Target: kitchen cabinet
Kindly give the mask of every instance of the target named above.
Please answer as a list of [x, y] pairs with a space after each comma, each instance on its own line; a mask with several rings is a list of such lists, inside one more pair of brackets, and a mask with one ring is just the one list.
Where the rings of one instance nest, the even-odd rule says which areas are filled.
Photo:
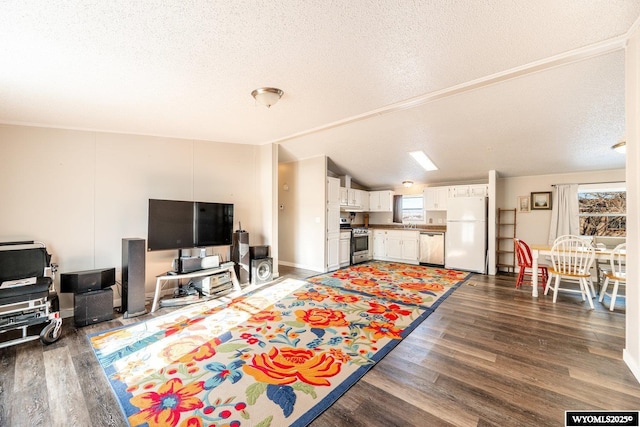
[[387, 190], [385, 191], [373, 191], [369, 192], [370, 200], [369, 212], [393, 212], [393, 192]]
[[425, 188], [423, 192], [425, 210], [430, 211], [446, 211], [447, 207], [447, 202], [449, 195], [449, 187], [433, 187], [429, 188]]
[[350, 265], [351, 251], [350, 245], [351, 237], [351, 231], [341, 231], [339, 241], [339, 261], [340, 267], [342, 267]]
[[488, 184], [474, 184], [472, 185], [466, 185], [454, 186], [450, 187], [449, 196], [454, 198], [459, 197], [488, 197]]
[[385, 247], [385, 240], [386, 234], [384, 230], [373, 230], [373, 259], [381, 259], [385, 258], [386, 254]]
[[326, 270], [329, 271], [337, 270], [340, 266], [340, 244], [339, 233], [327, 237], [327, 265]]
[[[366, 196], [368, 198], [368, 194], [366, 191], [355, 189], [350, 188], [340, 187], [340, 206], [344, 208], [349, 208], [356, 210], [363, 210], [363, 203], [362, 199]], [[368, 206], [368, 199], [367, 203]], [[343, 209], [348, 210], [350, 209]]]
[[350, 206], [356, 208], [360, 208], [362, 203], [361, 204], [362, 194], [362, 190], [352, 189], [348, 189], [348, 206]]
[[419, 264], [419, 231], [415, 230], [374, 230], [374, 259], [401, 262], [415, 264]]
[[359, 190], [357, 190], [361, 192], [361, 207], [362, 211], [367, 212], [370, 210], [370, 196], [368, 191]]
[[327, 188], [326, 192], [327, 196], [326, 239], [326, 260], [325, 267], [326, 271], [330, 271], [338, 269], [340, 265], [340, 230], [339, 226], [340, 214], [340, 179], [327, 176]]
[[348, 204], [349, 198], [348, 193], [348, 189], [340, 186], [339, 191], [339, 204], [342, 206], [347, 206]]

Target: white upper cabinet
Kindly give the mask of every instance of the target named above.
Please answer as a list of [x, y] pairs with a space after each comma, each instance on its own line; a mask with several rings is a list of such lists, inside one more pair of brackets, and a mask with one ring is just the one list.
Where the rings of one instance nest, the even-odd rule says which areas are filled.
[[423, 190], [425, 210], [430, 211], [446, 211], [447, 207], [447, 202], [449, 195], [449, 187], [430, 187]]
[[361, 209], [366, 212], [370, 210], [370, 196], [368, 191], [358, 190], [361, 194], [360, 196], [361, 198]]
[[372, 191], [368, 193], [370, 197], [370, 201], [369, 212], [393, 212], [393, 191]]
[[331, 177], [327, 177], [327, 203], [332, 204], [340, 204], [341, 189], [339, 186], [339, 179]]
[[[368, 210], [369, 201], [368, 198], [368, 192], [362, 190], [340, 187], [340, 206], [352, 208], [354, 210], [365, 210], [364, 206], [366, 205]], [[362, 199], [366, 198], [366, 204]]]
[[348, 189], [343, 187], [339, 187], [339, 202], [341, 206], [347, 206], [349, 198], [348, 197]]
[[454, 186], [450, 187], [449, 196], [453, 198], [460, 197], [488, 197], [488, 184], [475, 184], [473, 185], [466, 185]]
[[361, 207], [362, 192], [361, 190], [353, 189], [348, 189], [348, 206], [351, 206], [357, 208]]

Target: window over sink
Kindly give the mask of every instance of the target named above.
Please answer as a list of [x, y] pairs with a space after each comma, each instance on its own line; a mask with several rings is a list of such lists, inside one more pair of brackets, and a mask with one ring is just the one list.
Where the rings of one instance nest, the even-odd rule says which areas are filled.
[[402, 223], [406, 224], [410, 223], [413, 224], [420, 223], [424, 225], [425, 221], [424, 198], [422, 194], [417, 195], [406, 195], [402, 196]]

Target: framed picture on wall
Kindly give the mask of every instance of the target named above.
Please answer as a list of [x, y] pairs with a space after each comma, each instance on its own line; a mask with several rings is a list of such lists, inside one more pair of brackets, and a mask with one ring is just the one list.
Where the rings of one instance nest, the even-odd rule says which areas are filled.
[[551, 210], [551, 192], [531, 192], [531, 210]]
[[517, 204], [518, 208], [518, 213], [526, 213], [530, 212], [530, 196], [518, 196], [518, 200]]

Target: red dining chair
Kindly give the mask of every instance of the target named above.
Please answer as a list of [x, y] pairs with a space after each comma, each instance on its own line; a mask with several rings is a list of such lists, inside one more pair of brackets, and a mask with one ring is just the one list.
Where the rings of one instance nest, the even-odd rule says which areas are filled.
[[[519, 288], [525, 280], [525, 276], [530, 279], [526, 279], [531, 283], [532, 269], [532, 256], [530, 247], [522, 240], [514, 238], [514, 245], [517, 258], [517, 262], [519, 269], [519, 271], [516, 283], [516, 288]], [[544, 265], [539, 265], [537, 273], [540, 279], [539, 281], [543, 286], [543, 290], [546, 290], [548, 279], [548, 268]]]

